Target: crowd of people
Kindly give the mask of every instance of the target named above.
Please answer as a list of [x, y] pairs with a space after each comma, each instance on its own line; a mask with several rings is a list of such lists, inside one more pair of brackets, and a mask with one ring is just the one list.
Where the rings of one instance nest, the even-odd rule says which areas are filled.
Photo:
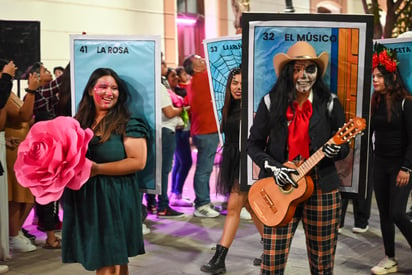
[[[46, 233], [45, 249], [62, 249], [63, 263], [81, 263], [86, 270], [95, 270], [97, 274], [128, 274], [128, 258], [145, 253], [143, 235], [147, 229], [143, 223], [147, 212], [160, 218], [182, 219], [185, 215], [174, 207], [194, 207], [193, 216], [200, 218], [215, 218], [222, 215], [211, 200], [210, 179], [219, 145], [218, 128], [215, 119], [205, 59], [195, 54], [185, 59], [182, 65], [176, 68], [168, 67], [162, 55], [161, 115], [162, 162], [161, 167], [161, 194], [140, 194], [137, 173], [145, 167], [147, 156], [148, 125], [142, 119], [131, 114], [127, 106], [130, 96], [125, 84], [115, 71], [109, 68], [98, 68], [90, 75], [74, 117], [83, 129], [89, 128], [94, 132], [86, 156], [92, 162], [90, 177], [80, 190], [66, 190], [61, 200], [44, 205], [36, 203], [30, 190], [19, 185], [13, 169], [18, 147], [33, 124], [62, 115], [70, 116], [70, 66], [54, 68], [55, 78], [40, 61], [35, 63], [26, 71], [28, 84], [23, 101], [12, 91], [12, 83], [17, 67], [11, 60], [0, 60], [0, 137], [1, 149], [0, 205], [8, 205], [0, 208], [0, 260], [10, 258], [10, 252], [29, 252], [38, 249], [32, 242], [34, 236], [22, 227], [33, 208], [38, 218], [38, 229]], [[227, 211], [223, 231], [211, 260], [200, 267], [201, 272], [221, 274], [226, 272], [225, 258], [238, 230], [242, 209], [246, 208], [257, 228], [256, 232], [263, 245], [262, 254], [253, 260], [253, 264], [260, 265], [262, 274], [284, 274], [291, 242], [300, 221], [302, 221], [307, 244], [309, 265], [312, 274], [333, 274], [335, 256], [338, 234], [343, 226], [347, 202], [339, 192], [340, 178], [333, 162], [345, 159], [349, 152], [348, 143], [339, 145], [327, 142], [345, 122], [344, 110], [338, 99], [323, 82], [322, 78], [327, 69], [329, 56], [325, 51], [318, 55], [312, 45], [306, 42], [297, 42], [284, 53], [275, 54], [273, 62], [277, 80], [260, 102], [246, 142], [247, 153], [260, 169], [259, 178], [273, 177], [278, 188], [296, 187], [297, 165], [319, 149], [324, 157], [309, 174], [314, 186], [313, 195], [298, 205], [290, 222], [275, 227], [264, 225], [253, 212], [248, 201], [249, 186], [239, 182], [242, 68], [234, 68], [228, 73], [220, 130], [225, 136], [215, 191], [227, 198]], [[352, 200], [356, 209], [353, 233], [367, 232], [373, 185], [379, 211], [385, 258], [370, 270], [374, 275], [397, 272], [398, 264], [395, 257], [394, 231], [397, 226], [412, 248], [412, 223], [406, 212], [406, 208], [412, 185], [410, 177], [412, 170], [412, 122], [409, 114], [412, 110], [411, 96], [403, 83], [397, 66], [388, 67], [380, 56], [396, 63], [396, 54], [376, 43], [372, 68], [371, 132], [374, 136], [367, 199]], [[185, 196], [183, 187], [193, 163], [196, 163], [193, 180], [195, 198], [193, 202]], [[59, 203], [64, 204], [63, 223], [59, 218]], [[197, 152], [196, 162], [192, 160], [192, 151], [195, 147]], [[7, 272], [7, 266], [0, 264], [0, 273]], [[54, 231], [62, 229], [62, 240]]]

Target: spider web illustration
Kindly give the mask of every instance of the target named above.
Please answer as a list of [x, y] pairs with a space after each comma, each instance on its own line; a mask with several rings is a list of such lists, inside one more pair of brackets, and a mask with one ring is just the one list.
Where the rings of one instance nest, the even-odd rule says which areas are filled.
[[229, 71], [240, 66], [242, 57], [241, 54], [241, 50], [237, 49], [238, 50], [229, 50], [223, 51], [212, 61], [210, 61], [210, 70], [212, 78], [213, 87], [217, 111], [219, 122], [221, 121], [221, 112], [224, 102], [225, 92]]

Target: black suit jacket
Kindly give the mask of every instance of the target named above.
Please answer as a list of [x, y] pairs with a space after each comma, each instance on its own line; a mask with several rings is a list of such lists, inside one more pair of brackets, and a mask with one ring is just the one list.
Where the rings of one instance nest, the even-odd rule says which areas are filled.
[[[288, 160], [287, 142], [288, 132], [288, 128], [286, 120], [279, 127], [276, 131], [270, 128], [270, 124], [269, 110], [264, 98], [262, 98], [255, 116], [247, 143], [247, 153], [252, 159], [261, 169], [259, 178], [273, 176], [263, 168], [266, 159], [271, 165], [280, 166]], [[314, 92], [312, 106], [313, 111], [309, 126], [310, 146], [310, 153], [312, 154], [326, 143], [337, 131], [345, 122], [344, 112], [342, 106], [336, 97], [332, 97], [333, 105], [329, 105], [328, 101], [322, 101]], [[349, 147], [347, 143], [343, 144], [338, 156], [332, 160], [325, 157], [318, 163], [314, 169], [316, 169], [319, 177], [319, 184], [324, 193], [339, 188], [339, 179], [333, 161], [342, 159], [346, 157], [349, 151]], [[327, 109], [331, 106], [331, 110]]]

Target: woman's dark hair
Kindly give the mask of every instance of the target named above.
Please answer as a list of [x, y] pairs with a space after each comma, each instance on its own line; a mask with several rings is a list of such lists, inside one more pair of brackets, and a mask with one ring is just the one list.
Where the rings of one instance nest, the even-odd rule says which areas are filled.
[[185, 70], [183, 66], [179, 66], [174, 70], [176, 70], [176, 74], [180, 77], [183, 72], [185, 72]]
[[169, 67], [168, 66], [167, 71], [165, 75], [166, 79], [172, 71], [176, 69], [173, 69], [175, 68]]
[[187, 74], [192, 75], [194, 74], [193, 67], [193, 61], [192, 59], [194, 58], [195, 54], [193, 54], [185, 58], [184, 63], [183, 61], [183, 66]]
[[1, 58], [0, 59], [0, 72], [3, 70], [4, 66], [8, 64], [9, 62], [9, 60]]
[[225, 93], [224, 104], [222, 108], [222, 119], [220, 127], [221, 132], [223, 132], [227, 121], [229, 110], [230, 110], [233, 99], [231, 92], [231, 84], [234, 77], [235, 76], [241, 74], [241, 70], [240, 67], [238, 67], [233, 69], [229, 72], [225, 90]]
[[171, 85], [171, 83], [170, 83], [168, 78], [171, 72], [172, 73], [174, 70], [176, 73], [175, 68], [170, 67], [169, 66], [165, 75], [165, 77], [169, 84], [169, 87], [174, 91], [176, 87], [177, 86], [173, 87]]
[[59, 100], [55, 108], [57, 117], [58, 116], [72, 116], [71, 109], [71, 88], [70, 69], [70, 62], [63, 71], [63, 74], [59, 77], [61, 77], [61, 82], [59, 96]]
[[[270, 99], [271, 103], [270, 110], [269, 109], [271, 119], [270, 124], [270, 128], [277, 131], [280, 126], [282, 121], [286, 120], [286, 113], [288, 106], [294, 107], [291, 105], [296, 98], [296, 89], [293, 77], [294, 73], [294, 67], [295, 61], [290, 61], [292, 62], [287, 63], [280, 72], [277, 80], [272, 88], [269, 92]], [[315, 93], [322, 103], [321, 104], [325, 103], [329, 100], [330, 96], [330, 91], [323, 81], [319, 66], [317, 64], [317, 70], [318, 72], [316, 80], [312, 88], [313, 93]]]
[[91, 75], [87, 83], [80, 101], [78, 111], [75, 117], [80, 123], [82, 128], [91, 128], [95, 122], [95, 117], [96, 107], [91, 93], [98, 80], [99, 79], [104, 76], [112, 76], [118, 85], [119, 95], [117, 103], [109, 111], [102, 120], [98, 123], [94, 129], [95, 135], [101, 136], [101, 143], [107, 141], [112, 133], [120, 134], [124, 134], [127, 122], [130, 116], [127, 106], [128, 100], [130, 96], [126, 86], [122, 80], [119, 77], [116, 72], [109, 68], [97, 68]]
[[54, 74], [56, 70], [59, 70], [64, 71], [65, 69], [61, 66], [57, 66], [53, 68], [53, 72]]
[[43, 63], [41, 62], [36, 62], [34, 63], [26, 69], [25, 73], [22, 76], [23, 79], [28, 79], [30, 73], [35, 73], [33, 72], [40, 74], [41, 65], [42, 67]]
[[[386, 88], [387, 92], [386, 96], [384, 97], [386, 100], [387, 112], [388, 116], [387, 118], [390, 123], [393, 114], [400, 115], [400, 110], [394, 107], [394, 102], [399, 101], [408, 96], [409, 94], [406, 89], [399, 72], [397, 67], [395, 73], [388, 72], [384, 66], [380, 65], [376, 67], [383, 76], [385, 88]], [[371, 114], [373, 115], [378, 108], [382, 97], [380, 93], [375, 91], [372, 93], [371, 106]]]

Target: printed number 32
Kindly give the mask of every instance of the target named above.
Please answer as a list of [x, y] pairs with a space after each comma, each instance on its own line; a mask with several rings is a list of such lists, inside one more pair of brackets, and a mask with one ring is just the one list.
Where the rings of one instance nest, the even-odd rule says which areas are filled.
[[263, 35], [263, 40], [274, 40], [275, 36], [275, 34], [273, 32], [269, 33], [268, 32], [264, 32]]

